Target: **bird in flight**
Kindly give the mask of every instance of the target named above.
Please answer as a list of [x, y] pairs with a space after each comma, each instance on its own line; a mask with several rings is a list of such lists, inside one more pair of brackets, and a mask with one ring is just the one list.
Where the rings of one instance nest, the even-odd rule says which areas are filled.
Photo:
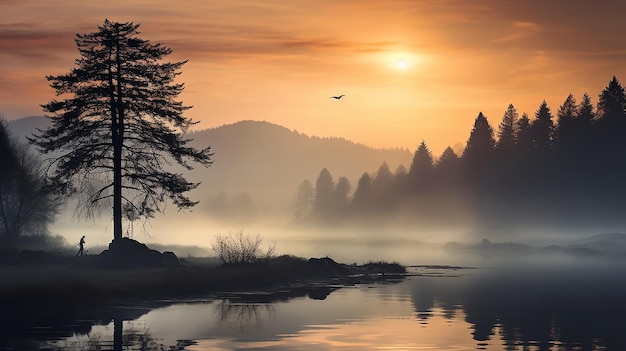
[[342, 98], [342, 97], [346, 95], [344, 94], [341, 95], [328, 97], [331, 98], [333, 98], [338, 100]]

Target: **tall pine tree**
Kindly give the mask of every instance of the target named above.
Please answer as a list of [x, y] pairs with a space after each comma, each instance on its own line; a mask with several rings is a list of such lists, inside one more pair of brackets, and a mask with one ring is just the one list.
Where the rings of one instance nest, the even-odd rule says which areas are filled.
[[211, 164], [210, 148], [197, 150], [187, 145], [191, 139], [185, 139], [184, 134], [194, 122], [182, 115], [189, 108], [176, 99], [185, 86], [173, 82], [184, 62], [160, 62], [173, 51], [160, 43], [155, 44], [139, 37], [138, 24], [113, 22], [105, 20], [95, 33], [77, 34], [75, 41], [80, 54], [75, 66], [68, 74], [47, 77], [52, 87], [63, 100], [53, 100], [43, 106], [53, 124], [29, 140], [42, 151], [62, 153], [54, 162], [53, 182], [68, 193], [83, 195], [81, 205], [88, 209], [88, 215], [93, 215], [98, 209], [113, 208], [113, 225], [114, 239], [122, 238], [123, 231], [122, 218], [133, 220], [152, 217], [162, 209], [161, 204], [169, 198], [179, 209], [186, 209], [196, 205], [184, 194], [197, 187], [198, 183], [193, 183], [164, 167], [172, 161], [187, 169], [192, 168], [188, 161], [196, 162], [206, 166]]
[[493, 130], [485, 116], [480, 112], [476, 119], [465, 148], [462, 157], [464, 163], [470, 179], [480, 178], [490, 171], [494, 159], [494, 155], [495, 142]]

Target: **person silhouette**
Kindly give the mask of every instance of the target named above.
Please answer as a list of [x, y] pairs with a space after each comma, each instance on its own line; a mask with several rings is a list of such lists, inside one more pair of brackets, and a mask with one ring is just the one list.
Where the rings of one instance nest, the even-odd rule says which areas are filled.
[[79, 249], [76, 255], [77, 256], [82, 256], [84, 251], [85, 237], [86, 236], [82, 236], [79, 243]]

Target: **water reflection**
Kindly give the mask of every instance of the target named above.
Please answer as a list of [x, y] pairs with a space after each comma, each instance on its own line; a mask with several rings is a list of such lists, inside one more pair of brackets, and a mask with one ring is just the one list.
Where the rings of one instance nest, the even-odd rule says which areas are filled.
[[238, 303], [234, 303], [229, 300], [220, 300], [215, 304], [215, 308], [217, 317], [222, 324], [236, 326], [244, 330], [251, 327], [260, 327], [264, 318], [264, 314], [271, 315], [275, 308], [269, 304]]
[[[61, 324], [48, 323], [48, 336], [37, 332], [36, 326], [45, 325], [43, 320], [21, 329], [21, 337], [13, 338], [31, 347], [17, 347], [8, 345], [9, 349], [36, 349], [36, 345], [54, 349], [114, 349], [153, 350], [157, 349], [214, 350], [250, 349], [262, 350], [313, 349], [319, 350], [416, 349], [532, 351], [563, 351], [626, 350], [626, 336], [623, 329], [626, 324], [626, 283], [624, 266], [610, 264], [548, 265], [538, 262], [493, 269], [447, 269], [419, 268], [415, 270], [416, 276], [396, 284], [350, 287], [339, 289], [331, 287], [308, 290], [224, 296], [182, 303], [164, 302], [152, 306], [126, 307], [99, 311], [89, 309], [61, 319]], [[8, 348], [6, 343], [0, 342], [0, 348]], [[31, 344], [36, 338], [40, 344]]]

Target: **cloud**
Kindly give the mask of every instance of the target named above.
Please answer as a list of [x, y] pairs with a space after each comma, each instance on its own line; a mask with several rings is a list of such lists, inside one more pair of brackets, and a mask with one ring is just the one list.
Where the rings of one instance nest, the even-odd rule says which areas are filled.
[[18, 24], [0, 24], [0, 46], [2, 49], [0, 55], [13, 57], [10, 59], [19, 62], [24, 60], [50, 64], [50, 60], [56, 60], [63, 52], [71, 51], [74, 46], [73, 38], [75, 33], [64, 32], [47, 28], [39, 28], [23, 23]]
[[502, 37], [493, 40], [494, 43], [515, 43], [520, 39], [529, 37], [535, 35], [541, 31], [541, 27], [535, 23], [518, 21], [512, 23], [510, 28], [509, 33]]

